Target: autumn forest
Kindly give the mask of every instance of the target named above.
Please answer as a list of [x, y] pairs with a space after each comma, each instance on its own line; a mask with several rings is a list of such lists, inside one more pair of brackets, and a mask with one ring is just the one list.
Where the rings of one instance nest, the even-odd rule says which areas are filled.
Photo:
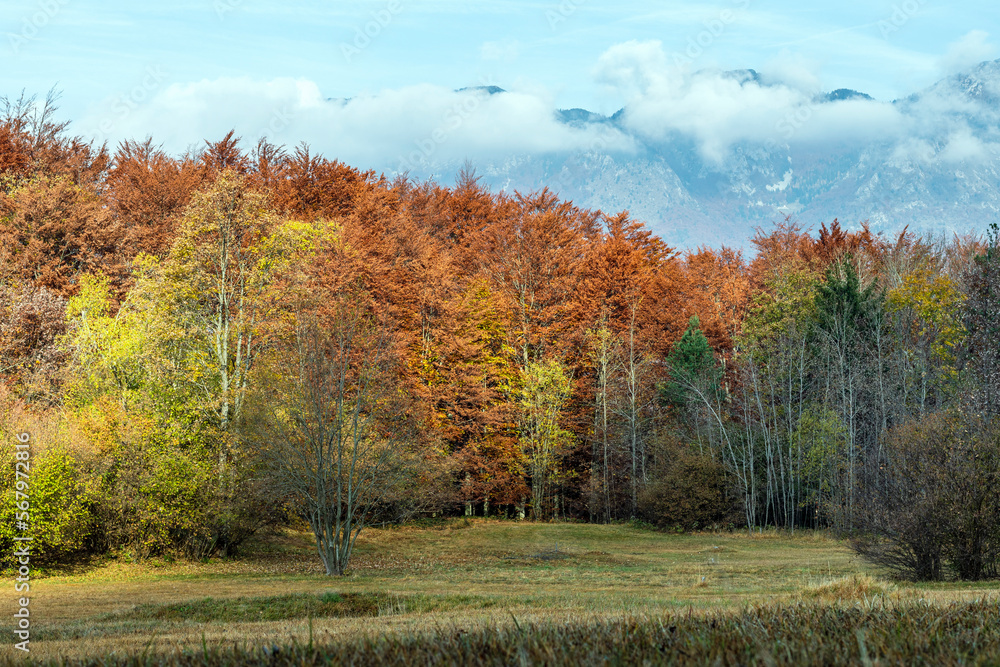
[[[23, 430], [37, 442], [33, 462], [35, 553], [56, 563], [105, 554], [208, 556], [237, 554], [250, 537], [286, 524], [309, 525], [327, 574], [343, 574], [360, 530], [419, 517], [471, 515], [542, 521], [639, 522], [665, 530], [829, 529], [849, 538], [857, 553], [906, 577], [979, 579], [1000, 576], [1000, 501], [993, 489], [1000, 464], [1000, 241], [994, 228], [947, 239], [875, 234], [864, 221], [779, 220], [754, 232], [747, 252], [726, 247], [679, 251], [627, 213], [583, 210], [553, 191], [491, 192], [468, 163], [453, 186], [360, 171], [305, 146], [249, 145], [232, 133], [179, 157], [160, 151], [155, 138], [105, 147], [74, 136], [53, 105], [22, 97], [0, 103], [0, 431], [7, 442]], [[0, 503], [0, 543], [13, 544], [17, 506], [7, 492]], [[0, 471], [5, 490], [15, 485], [13, 464]]]

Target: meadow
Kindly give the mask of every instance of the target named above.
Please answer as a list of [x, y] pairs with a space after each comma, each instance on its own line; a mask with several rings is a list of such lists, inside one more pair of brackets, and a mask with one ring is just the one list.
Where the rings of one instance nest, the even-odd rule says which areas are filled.
[[[453, 519], [364, 532], [348, 575], [338, 578], [324, 577], [309, 534], [289, 530], [257, 541], [240, 559], [187, 562], [160, 559], [131, 562], [128, 554], [68, 570], [47, 572], [31, 584], [32, 660], [98, 664], [271, 664], [411, 664], [447, 662], [458, 664], [623, 664], [635, 663], [801, 664], [805, 661], [883, 664], [996, 664], [1000, 657], [1000, 582], [916, 584], [894, 581], [857, 558], [845, 544], [821, 532], [795, 532], [667, 534], [627, 524], [519, 523], [478, 519]], [[12, 663], [23, 662], [9, 643], [4, 652]], [[14, 606], [13, 584], [5, 589], [7, 609]]]

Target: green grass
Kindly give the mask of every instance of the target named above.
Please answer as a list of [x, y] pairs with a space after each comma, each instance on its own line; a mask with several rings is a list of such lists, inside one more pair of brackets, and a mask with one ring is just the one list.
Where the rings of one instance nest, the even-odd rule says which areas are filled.
[[[540, 633], [636, 618], [655, 624], [666, 618], [722, 618], [748, 613], [748, 605], [761, 605], [782, 619], [790, 608], [800, 615], [838, 607], [940, 609], [949, 604], [996, 598], [999, 583], [912, 585], [887, 580], [886, 574], [859, 561], [845, 545], [822, 533], [772, 533], [664, 534], [629, 525], [541, 524], [475, 520], [455, 520], [363, 532], [347, 577], [324, 577], [309, 534], [289, 532], [255, 543], [244, 558], [203, 563], [155, 561], [140, 563], [109, 561], [88, 569], [51, 575], [32, 582], [33, 657], [74, 657], [173, 652], [244, 645], [251, 652], [260, 646], [307, 644], [311, 635], [318, 642], [407, 642], [434, 635], [441, 628], [464, 633], [510, 630], [513, 620]], [[246, 656], [230, 657], [235, 665]]]

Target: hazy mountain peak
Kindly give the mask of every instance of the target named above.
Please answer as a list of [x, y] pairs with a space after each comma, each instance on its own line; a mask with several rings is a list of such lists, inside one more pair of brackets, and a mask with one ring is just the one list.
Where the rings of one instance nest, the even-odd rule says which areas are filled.
[[508, 92], [504, 89], [494, 85], [489, 85], [487, 86], [478, 86], [464, 87], [456, 90], [456, 92], [482, 91], [492, 95], [505, 93]]
[[870, 101], [875, 99], [868, 94], [850, 89], [840, 88], [824, 95], [822, 99], [825, 101], [832, 102], [846, 100], [853, 100], [858, 99]]

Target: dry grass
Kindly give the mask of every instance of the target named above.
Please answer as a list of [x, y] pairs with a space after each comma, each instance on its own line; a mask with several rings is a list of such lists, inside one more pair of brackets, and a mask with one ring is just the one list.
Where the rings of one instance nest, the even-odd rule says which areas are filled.
[[828, 602], [840, 602], [871, 601], [881, 598], [883, 600], [891, 599], [896, 600], [901, 599], [902, 595], [899, 589], [895, 584], [877, 579], [869, 575], [853, 575], [829, 581], [807, 589], [805, 596]]
[[738, 611], [717, 611], [702, 615], [679, 613], [609, 617], [475, 619], [472, 623], [450, 619], [430, 628], [399, 623], [380, 633], [336, 633], [313, 628], [307, 638], [271, 642], [251, 631], [251, 635], [231, 636], [232, 641], [184, 648], [151, 644], [131, 658], [106, 655], [98, 662], [67, 661], [55, 664], [244, 666], [341, 665], [501, 665], [524, 664], [569, 665], [614, 664], [687, 665], [995, 665], [1000, 657], [1000, 609], [994, 600], [941, 606], [917, 603], [863, 607], [803, 603], [755, 606]]
[[[236, 642], [247, 647], [308, 641], [311, 615], [314, 637], [339, 641], [415, 636], [447, 626], [470, 630], [507, 624], [513, 615], [521, 621], [570, 623], [606, 621], [636, 615], [691, 613], [696, 616], [739, 610], [756, 603], [868, 604], [873, 600], [941, 604], [996, 594], [997, 584], [970, 586], [947, 584], [919, 587], [887, 584], [878, 572], [864, 565], [842, 544], [821, 533], [748, 535], [744, 533], [669, 535], [629, 527], [455, 520], [438, 524], [369, 531], [362, 535], [350, 574], [335, 580], [322, 575], [309, 535], [289, 532], [257, 544], [243, 559], [202, 563], [154, 561], [141, 563], [107, 562], [86, 571], [50, 576], [32, 583], [33, 656], [88, 656], [231, 646]], [[323, 600], [367, 600], [364, 614], [322, 611]], [[8, 607], [14, 597], [12, 585], [6, 591]]]

